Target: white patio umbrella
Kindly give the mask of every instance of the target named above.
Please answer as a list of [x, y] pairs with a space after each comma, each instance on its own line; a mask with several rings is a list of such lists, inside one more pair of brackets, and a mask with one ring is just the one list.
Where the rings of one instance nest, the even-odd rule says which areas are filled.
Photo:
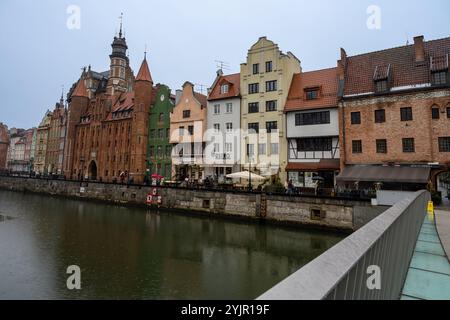
[[[238, 179], [249, 180], [250, 175], [249, 171], [242, 171], [244, 172], [239, 172], [230, 174], [226, 176], [227, 178], [234, 179]], [[267, 179], [263, 177], [254, 173], [251, 173], [251, 180], [254, 181], [261, 181]]]

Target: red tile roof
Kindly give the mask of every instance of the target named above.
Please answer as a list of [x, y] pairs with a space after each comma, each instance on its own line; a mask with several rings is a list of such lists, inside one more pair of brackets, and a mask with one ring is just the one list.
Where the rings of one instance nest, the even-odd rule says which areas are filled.
[[[284, 111], [286, 112], [291, 111], [336, 107], [338, 102], [338, 85], [337, 68], [326, 69], [295, 74], [292, 80], [290, 89]], [[311, 89], [313, 88], [319, 88], [319, 95], [318, 99], [310, 100], [306, 100], [305, 89]]]
[[374, 92], [374, 75], [377, 67], [390, 65], [391, 69], [390, 74], [392, 87], [402, 87], [430, 83], [430, 58], [436, 59], [440, 61], [438, 67], [442, 67], [446, 58], [448, 63], [448, 55], [450, 52], [450, 37], [442, 39], [424, 42], [425, 60], [422, 62], [416, 62], [414, 45], [403, 46], [365, 54], [355, 56], [347, 58], [347, 67], [345, 83], [344, 95], [353, 95]]
[[207, 106], [207, 97], [205, 95], [195, 92], [194, 91], [194, 96], [201, 105], [206, 108]]
[[84, 81], [84, 79], [80, 79], [77, 84], [77, 85], [72, 94], [71, 97], [88, 97], [87, 90]]
[[[240, 96], [240, 73], [236, 73], [238, 74], [223, 75], [217, 80], [208, 97], [208, 101], [238, 97]], [[221, 87], [224, 83], [229, 85], [229, 89], [228, 93], [221, 94]]]
[[144, 81], [153, 82], [149, 69], [148, 64], [146, 59], [144, 59], [142, 63], [139, 71], [136, 77], [135, 81]]

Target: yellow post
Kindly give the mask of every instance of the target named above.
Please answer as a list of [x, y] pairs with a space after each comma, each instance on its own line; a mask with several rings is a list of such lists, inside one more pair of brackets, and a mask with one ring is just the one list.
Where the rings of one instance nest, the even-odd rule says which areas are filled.
[[428, 214], [429, 221], [434, 221], [434, 206], [433, 201], [429, 201], [428, 204], [427, 212]]

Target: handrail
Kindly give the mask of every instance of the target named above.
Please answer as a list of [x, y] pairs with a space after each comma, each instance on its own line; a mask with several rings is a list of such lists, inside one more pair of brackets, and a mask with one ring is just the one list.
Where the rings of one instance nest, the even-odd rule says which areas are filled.
[[[430, 199], [430, 194], [426, 191], [418, 191], [413, 196], [400, 202], [336, 245], [258, 298], [260, 300], [373, 300], [398, 299], [402, 290], [413, 253], [426, 212], [427, 203]], [[381, 285], [379, 289], [371, 289], [366, 285], [370, 275], [367, 269], [371, 266], [376, 266], [380, 268], [380, 281]]]

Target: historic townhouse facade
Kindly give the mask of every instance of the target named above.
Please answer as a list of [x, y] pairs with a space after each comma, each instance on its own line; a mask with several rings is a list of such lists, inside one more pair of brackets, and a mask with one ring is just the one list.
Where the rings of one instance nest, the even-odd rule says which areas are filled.
[[7, 166], [7, 157], [8, 153], [9, 141], [8, 127], [4, 124], [0, 122], [0, 170], [5, 170]]
[[242, 167], [248, 170], [249, 168], [264, 176], [278, 175], [282, 181], [286, 181], [287, 177], [286, 169], [288, 152], [286, 134], [286, 125], [284, 107], [289, 91], [293, 75], [301, 72], [301, 63], [290, 51], [286, 54], [281, 52], [276, 44], [265, 37], [261, 37], [248, 51], [247, 61], [241, 65], [241, 128], [248, 132], [241, 137], [241, 155], [245, 155], [242, 160]]
[[207, 125], [206, 144], [204, 159], [205, 177], [211, 177], [221, 182], [225, 181], [226, 175], [239, 171], [241, 162], [241, 110], [240, 87], [240, 74], [223, 75], [222, 70], [218, 70], [216, 78], [208, 94], [206, 127]]
[[329, 69], [300, 73], [294, 75], [285, 107], [287, 122], [286, 134], [288, 145], [288, 164], [286, 168], [288, 178], [297, 188], [314, 188], [319, 180], [323, 182], [324, 188], [335, 188], [335, 179], [340, 169], [339, 125], [338, 100], [338, 78], [337, 67]]
[[164, 177], [165, 180], [171, 180], [172, 176], [172, 146], [170, 142], [170, 116], [175, 104], [175, 101], [168, 86], [157, 84], [154, 92], [156, 93], [155, 98], [150, 110], [149, 119], [149, 134], [147, 159], [150, 172], [150, 174], [156, 174]]
[[423, 188], [431, 181], [435, 186], [437, 174], [450, 170], [450, 80], [449, 70], [450, 38], [424, 42], [423, 37], [416, 37], [411, 45], [350, 57], [342, 49], [342, 56], [339, 64], [346, 72], [340, 79], [345, 82], [340, 109], [342, 119], [341, 126], [341, 138], [344, 143], [341, 154], [342, 173], [338, 178], [339, 184], [346, 188], [373, 188], [375, 184], [381, 184], [382, 188], [397, 189], [412, 189]]
[[90, 69], [84, 71], [78, 82], [74, 85], [69, 93], [68, 104], [67, 135], [64, 154], [64, 170], [66, 178], [85, 180], [118, 181], [124, 177], [130, 182], [139, 183], [144, 182], [147, 168], [148, 117], [153, 93], [153, 83], [146, 58], [144, 58], [137, 76], [133, 75], [126, 52], [128, 47], [120, 29], [119, 36], [114, 38], [110, 60], [110, 72], [95, 72]]
[[40, 174], [47, 174], [48, 172], [46, 166], [46, 158], [47, 154], [48, 138], [52, 114], [48, 109], [37, 129], [36, 138], [36, 146], [34, 162], [34, 169], [35, 173]]
[[66, 134], [67, 114], [67, 110], [64, 105], [63, 97], [61, 97], [60, 102], [56, 104], [51, 116], [50, 121], [49, 127], [47, 147], [46, 151], [45, 164], [46, 170], [48, 174], [63, 174], [63, 163], [65, 140]]
[[177, 91], [177, 99], [171, 115], [170, 130], [170, 142], [173, 146], [172, 151], [172, 175], [180, 180], [187, 178], [194, 180], [201, 180], [205, 178], [203, 155], [205, 147], [205, 137], [207, 113], [206, 111], [207, 105], [207, 97], [194, 91], [194, 85], [187, 81], [183, 86], [183, 91]]

